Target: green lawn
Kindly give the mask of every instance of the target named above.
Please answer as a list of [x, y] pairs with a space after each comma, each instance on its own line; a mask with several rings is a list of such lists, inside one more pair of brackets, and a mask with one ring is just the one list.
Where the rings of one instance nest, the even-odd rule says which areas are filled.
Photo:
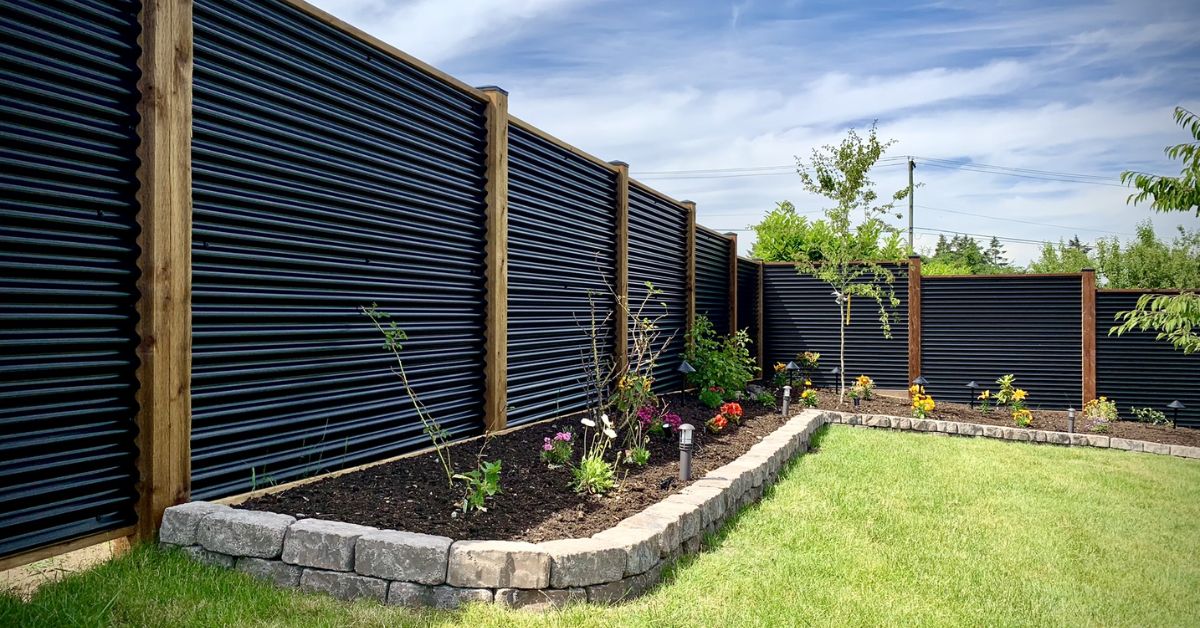
[[799, 458], [765, 500], [726, 526], [714, 549], [680, 565], [654, 594], [617, 608], [577, 607], [543, 615], [480, 606], [456, 613], [421, 614], [364, 603], [348, 605], [326, 598], [275, 590], [235, 573], [196, 565], [175, 554], [146, 547], [99, 568], [41, 589], [29, 604], [0, 597], [0, 626], [75, 625], [193, 626], [512, 625], [776, 626], [781, 625], [1200, 625], [1200, 463], [1170, 457], [831, 426], [818, 435], [819, 452]]

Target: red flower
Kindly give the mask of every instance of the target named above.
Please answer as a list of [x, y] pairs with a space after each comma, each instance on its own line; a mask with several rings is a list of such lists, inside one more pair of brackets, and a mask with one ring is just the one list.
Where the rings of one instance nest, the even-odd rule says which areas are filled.
[[720, 408], [720, 414], [731, 419], [736, 419], [743, 416], [743, 410], [739, 403], [733, 402], [724, 403]]

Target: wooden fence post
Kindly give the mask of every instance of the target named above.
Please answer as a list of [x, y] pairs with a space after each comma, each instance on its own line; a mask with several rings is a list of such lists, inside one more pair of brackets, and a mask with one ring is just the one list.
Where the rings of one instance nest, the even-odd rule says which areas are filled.
[[687, 258], [686, 281], [687, 305], [687, 318], [684, 331], [689, 339], [696, 315], [696, 203], [686, 199], [680, 203], [685, 207], [688, 213], [687, 218], [686, 250]]
[[1082, 327], [1081, 331], [1082, 357], [1082, 398], [1080, 408], [1088, 401], [1096, 398], [1097, 391], [1096, 370], [1096, 277], [1095, 270], [1084, 268], [1081, 273], [1081, 298], [1082, 306], [1081, 319]]
[[737, 237], [737, 233], [727, 233], [730, 260], [729, 267], [729, 288], [728, 292], [729, 304], [729, 335], [735, 334], [738, 329], [738, 270]]
[[140, 297], [137, 304], [139, 344], [137, 436], [139, 475], [136, 538], [152, 540], [166, 508], [189, 500], [191, 467], [190, 430], [192, 200], [191, 195], [191, 127], [193, 56], [192, 0], [144, 0], [140, 16], [141, 34], [139, 125], [139, 193]]
[[486, 108], [486, 202], [485, 287], [486, 291], [485, 348], [484, 420], [486, 432], [504, 430], [507, 425], [507, 373], [508, 227], [508, 93], [498, 87], [489, 86], [481, 88], [488, 100]]
[[910, 383], [921, 375], [921, 354], [922, 350], [921, 325], [921, 259], [918, 255], [909, 256], [908, 283], [908, 373]]
[[629, 300], [629, 164], [619, 161], [609, 162], [617, 168], [616, 191], [616, 251], [615, 288], [617, 301], [614, 313], [615, 330], [614, 341], [614, 358], [617, 372], [623, 372], [628, 362]]
[[758, 274], [757, 281], [757, 301], [756, 299], [757, 335], [756, 341], [757, 347], [757, 359], [762, 377], [766, 377], [765, 350], [764, 342], [765, 334], [764, 326], [765, 320], [765, 305], [764, 294], [765, 266], [762, 260], [757, 260], [757, 267]]

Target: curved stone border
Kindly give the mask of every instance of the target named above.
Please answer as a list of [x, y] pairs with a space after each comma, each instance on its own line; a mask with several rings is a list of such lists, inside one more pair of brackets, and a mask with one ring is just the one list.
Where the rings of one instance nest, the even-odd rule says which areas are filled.
[[974, 437], [980, 437], [1071, 446], [1083, 446], [1115, 449], [1164, 455], [1172, 455], [1183, 458], [1200, 459], [1200, 447], [1167, 444], [1121, 438], [1098, 434], [1071, 433], [950, 421], [828, 411], [822, 411], [823, 422], [864, 427], [938, 433]]
[[643, 594], [659, 582], [663, 568], [684, 554], [700, 551], [704, 535], [715, 532], [730, 516], [761, 497], [765, 488], [773, 484], [785, 462], [806, 451], [812, 434], [827, 421], [829, 413], [806, 409], [735, 460], [711, 472], [658, 503], [589, 538], [556, 540], [538, 543], [486, 540], [464, 540], [315, 519], [301, 519], [276, 513], [241, 510], [206, 502], [192, 502], [167, 509], [160, 530], [160, 544], [179, 547], [201, 562], [242, 571], [279, 586], [326, 593], [345, 600], [364, 599], [413, 607], [455, 608], [469, 602], [493, 602], [509, 606], [541, 610], [574, 602], [615, 603]]

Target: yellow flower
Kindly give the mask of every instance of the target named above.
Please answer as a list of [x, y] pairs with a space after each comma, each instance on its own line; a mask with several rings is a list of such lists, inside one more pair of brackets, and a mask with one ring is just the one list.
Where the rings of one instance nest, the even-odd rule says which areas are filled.
[[807, 378], [804, 382], [804, 385], [807, 386], [811, 386], [812, 384], [813, 383], [809, 380]]
[[990, 390], [985, 390], [980, 394], [978, 398], [982, 400], [986, 400], [991, 398], [991, 394]]
[[1016, 401], [1020, 401], [1024, 400], [1027, 396], [1027, 392], [1022, 389], [1016, 389], [1013, 394], [1013, 399]]
[[774, 365], [774, 369], [777, 373], [786, 370], [786, 364], [781, 362], [779, 362]]

